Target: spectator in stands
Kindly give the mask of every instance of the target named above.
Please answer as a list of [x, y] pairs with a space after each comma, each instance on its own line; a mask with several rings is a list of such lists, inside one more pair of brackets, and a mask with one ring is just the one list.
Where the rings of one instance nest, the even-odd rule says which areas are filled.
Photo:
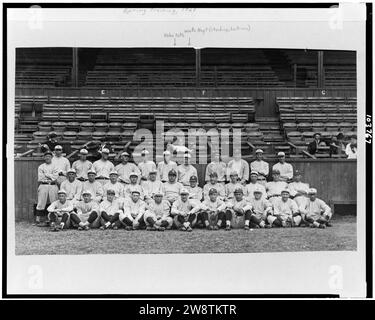
[[285, 159], [285, 153], [283, 152], [278, 152], [277, 156], [279, 161], [280, 162], [276, 163], [273, 167], [273, 170], [275, 170], [279, 171], [280, 175], [280, 180], [283, 181], [287, 181], [292, 179], [293, 175], [293, 168], [291, 164], [286, 162]]
[[130, 157], [129, 153], [125, 152], [124, 151], [121, 155], [121, 163], [117, 165], [116, 164], [115, 170], [118, 172], [119, 176], [119, 182], [127, 184], [130, 184], [130, 174], [133, 173], [137, 173], [140, 177], [141, 173], [138, 167], [133, 163], [129, 162]]
[[96, 179], [97, 180], [103, 185], [107, 183], [109, 179], [109, 173], [114, 170], [114, 166], [112, 162], [109, 159], [108, 161], [110, 150], [104, 147], [101, 151], [101, 159], [98, 160], [94, 162], [92, 167], [96, 173], [97, 174]]
[[252, 171], [256, 171], [257, 173], [262, 175], [266, 178], [269, 174], [269, 165], [267, 162], [263, 161], [263, 151], [262, 149], [258, 149], [255, 151], [256, 159], [256, 160], [250, 163], [250, 170]]
[[91, 169], [92, 165], [92, 163], [86, 159], [87, 157], [88, 151], [85, 149], [81, 149], [79, 153], [79, 159], [73, 162], [72, 167], [76, 172], [77, 180], [81, 181], [82, 182], [86, 181], [88, 178], [87, 174], [89, 169]]
[[332, 140], [330, 144], [330, 151], [331, 155], [334, 154], [338, 155], [345, 154], [345, 151], [346, 147], [344, 141], [344, 137], [343, 133], [340, 132], [336, 137], [332, 137]]
[[41, 150], [44, 153], [48, 151], [50, 151], [52, 152], [55, 148], [56, 145], [58, 145], [57, 136], [58, 135], [54, 132], [52, 132], [47, 135], [47, 141], [44, 141], [46, 142], [40, 144]]
[[184, 163], [178, 166], [178, 182], [179, 182], [184, 186], [189, 186], [190, 184], [190, 177], [193, 176], [198, 176], [196, 168], [192, 165], [191, 166], [190, 161], [191, 155], [187, 153], [185, 154], [184, 155]]
[[314, 139], [310, 144], [309, 142], [308, 148], [308, 152], [312, 155], [316, 154], [317, 150], [319, 146], [325, 146], [326, 144], [325, 142], [321, 140], [321, 134], [319, 133], [314, 133], [313, 137]]
[[169, 171], [173, 169], [177, 171], [177, 163], [171, 160], [171, 154], [169, 150], [163, 152], [163, 157], [164, 157], [163, 161], [159, 162], [157, 166], [158, 175], [160, 180], [164, 183], [164, 182], [168, 181], [168, 175]]
[[66, 176], [67, 172], [70, 168], [70, 163], [68, 159], [62, 155], [63, 151], [63, 149], [61, 145], [56, 145], [54, 151], [55, 149], [54, 155], [52, 159], [52, 163], [58, 171], [59, 176], [56, 181], [58, 186], [60, 187], [61, 183], [65, 180], [66, 180]]
[[157, 170], [156, 165], [152, 160], [148, 160], [149, 155], [149, 151], [145, 149], [143, 149], [141, 153], [141, 154], [143, 161], [138, 164], [138, 167], [141, 173], [141, 180], [146, 181], [148, 179], [150, 171], [151, 171]]
[[348, 159], [356, 159], [357, 157], [357, 136], [353, 136], [351, 137], [351, 141], [346, 147], [345, 152], [348, 157]]
[[224, 184], [226, 180], [226, 163], [222, 161], [220, 161], [220, 156], [219, 152], [215, 152], [213, 155], [213, 159], [212, 159], [211, 163], [208, 164], [206, 168], [205, 179], [206, 182], [210, 181], [210, 175], [212, 172], [216, 172], [218, 176], [218, 182]]
[[242, 159], [241, 156], [241, 150], [236, 149], [238, 150], [235, 150], [233, 155], [234, 159], [230, 160], [227, 167], [227, 176], [229, 176], [229, 172], [236, 171], [240, 180], [241, 184], [245, 185], [249, 178], [249, 166], [248, 162]]

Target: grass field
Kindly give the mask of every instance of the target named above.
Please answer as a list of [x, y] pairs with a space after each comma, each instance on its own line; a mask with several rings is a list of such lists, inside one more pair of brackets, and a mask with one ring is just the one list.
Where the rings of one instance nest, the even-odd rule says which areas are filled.
[[298, 251], [333, 251], [356, 250], [356, 216], [336, 216], [332, 222], [334, 226], [326, 229], [294, 228], [279, 229], [233, 230], [229, 232], [224, 230], [212, 231], [197, 229], [190, 233], [173, 230], [162, 232], [116, 230], [95, 230], [85, 231], [69, 230], [61, 232], [50, 232], [48, 228], [35, 227], [26, 222], [18, 222], [15, 227], [16, 237], [16, 255], [95, 254], [164, 253], [240, 253]]

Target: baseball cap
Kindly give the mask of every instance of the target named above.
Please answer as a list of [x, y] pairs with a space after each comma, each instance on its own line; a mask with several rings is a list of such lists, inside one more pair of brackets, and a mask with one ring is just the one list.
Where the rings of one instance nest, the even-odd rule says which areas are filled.
[[62, 189], [58, 191], [58, 194], [65, 194], [66, 196], [67, 192], [63, 189]]
[[290, 194], [290, 191], [288, 189], [284, 189], [281, 191], [281, 195], [282, 193], [286, 193]]
[[316, 194], [317, 193], [317, 189], [313, 188], [311, 188], [308, 190], [308, 194]]
[[87, 173], [88, 174], [95, 174], [96, 176], [96, 171], [93, 169], [89, 169]]
[[218, 176], [217, 172], [211, 172], [209, 176], [212, 177], [218, 177]]
[[112, 170], [109, 174], [110, 175], [114, 175], [112, 174], [118, 175], [118, 172], [114, 170]]
[[84, 149], [81, 149], [79, 153], [83, 155], [87, 155], [88, 154], [88, 150]]
[[156, 191], [158, 192], [155, 192], [154, 196], [163, 196], [164, 194], [160, 191]]
[[135, 193], [140, 194], [140, 191], [136, 190], [134, 190], [131, 192], [132, 194]]
[[44, 156], [51, 155], [49, 156], [53, 156], [52, 152], [50, 151], [46, 151], [44, 154]]
[[149, 151], [145, 149], [143, 149], [141, 153], [141, 155], [148, 155], [149, 153]]
[[63, 149], [61, 145], [56, 145], [54, 148], [54, 150], [62, 150]]
[[149, 174], [156, 174], [157, 172], [157, 170], [155, 169], [153, 169], [149, 171]]
[[76, 173], [76, 170], [73, 168], [71, 168], [67, 170], [67, 173]]
[[130, 156], [128, 152], [123, 152], [122, 151], [121, 156]]
[[211, 188], [209, 191], [209, 194], [217, 194], [218, 193], [216, 189], [215, 188]]
[[254, 175], [258, 176], [259, 173], [257, 171], [253, 170], [254, 171], [251, 171], [250, 175]]
[[91, 191], [90, 190], [86, 190], [82, 192], [82, 195], [89, 194], [87, 195], [92, 195]]
[[174, 169], [171, 169], [168, 174], [169, 175], [175, 175], [176, 177], [177, 173]]
[[242, 193], [243, 195], [243, 189], [241, 188], [236, 188], [234, 191], [234, 193]]
[[193, 176], [195, 175], [191, 176], [189, 180], [192, 181], [198, 181], [198, 180], [197, 176]]
[[230, 174], [230, 176], [233, 176], [237, 175], [238, 177], [238, 175], [237, 171], [232, 171]]
[[254, 189], [253, 193], [263, 193], [262, 189], [258, 187]]
[[104, 148], [100, 151], [103, 153], [109, 154], [110, 152], [108, 148]]
[[131, 172], [129, 175], [129, 177], [134, 176], [138, 177], [138, 173], [134, 172]]
[[107, 194], [115, 194], [115, 191], [112, 189], [108, 189], [107, 192]]
[[254, 152], [257, 153], [263, 153], [265, 152], [261, 149], [258, 149]]
[[189, 192], [186, 188], [182, 188], [184, 189], [181, 189], [180, 194], [189, 194]]
[[298, 170], [296, 170], [295, 169], [294, 176], [301, 175], [302, 175], [302, 172]]
[[278, 157], [285, 156], [285, 153], [281, 151], [282, 152], [278, 152], [277, 155]]

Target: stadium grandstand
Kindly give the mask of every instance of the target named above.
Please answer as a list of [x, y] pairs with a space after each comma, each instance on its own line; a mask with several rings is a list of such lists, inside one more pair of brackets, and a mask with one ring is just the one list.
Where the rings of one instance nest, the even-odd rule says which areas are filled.
[[[335, 152], [330, 142], [342, 132], [345, 141], [356, 135], [357, 124], [356, 81], [356, 53], [347, 51], [331, 51], [276, 49], [210, 48], [201, 49], [182, 48], [17, 48], [16, 53], [15, 125], [14, 150], [16, 161], [16, 192], [20, 195], [16, 200], [16, 216], [21, 219], [30, 214], [30, 207], [35, 205], [37, 166], [41, 163], [43, 152], [40, 145], [46, 141], [49, 133], [54, 132], [70, 162], [76, 160], [79, 150], [89, 142], [111, 145], [110, 159], [116, 163], [121, 152], [126, 151], [131, 153], [140, 142], [134, 139], [134, 133], [137, 129], [146, 128], [155, 133], [157, 121], [164, 121], [165, 130], [176, 128], [185, 131], [193, 129], [241, 130], [241, 156], [249, 162], [255, 158], [255, 150], [261, 148], [264, 152], [264, 160], [275, 164], [277, 152], [284, 151], [289, 162], [302, 169], [315, 186], [321, 183], [318, 177], [330, 171], [331, 177], [326, 183], [328, 189], [322, 194], [323, 199], [351, 205], [355, 201], [356, 175], [355, 162], [346, 159], [346, 153]], [[308, 147], [317, 131], [326, 142], [326, 146], [319, 146], [314, 154], [308, 153]], [[351, 186], [337, 190], [335, 179], [343, 174], [344, 178], [338, 180], [341, 185], [346, 182]], [[161, 155], [157, 155], [154, 147], [153, 161], [161, 161]], [[22, 182], [33, 186], [26, 191], [22, 189]], [[204, 172], [204, 165], [197, 162], [198, 172]], [[227, 142], [231, 156], [233, 151], [232, 140]], [[209, 139], [207, 145], [197, 148], [210, 150], [211, 144]], [[95, 149], [87, 158], [95, 159]]]

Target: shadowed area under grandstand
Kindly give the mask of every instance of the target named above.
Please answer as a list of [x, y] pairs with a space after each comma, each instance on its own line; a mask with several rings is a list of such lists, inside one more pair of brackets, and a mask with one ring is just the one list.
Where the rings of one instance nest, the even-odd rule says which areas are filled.
[[224, 230], [214, 231], [209, 231], [202, 229], [195, 229], [190, 233], [180, 232], [176, 230], [161, 232], [116, 230], [95, 230], [85, 231], [69, 230], [56, 233], [50, 232], [48, 228], [37, 228], [26, 222], [16, 223], [16, 255], [44, 255], [89, 254], [154, 254], [177, 253], [245, 253], [268, 252], [317, 251], [353, 251], [357, 249], [356, 236], [356, 216], [351, 215], [335, 216], [332, 221], [333, 227], [325, 229], [300, 228], [266, 229], [255, 229], [248, 231], [238, 229], [228, 232]]

